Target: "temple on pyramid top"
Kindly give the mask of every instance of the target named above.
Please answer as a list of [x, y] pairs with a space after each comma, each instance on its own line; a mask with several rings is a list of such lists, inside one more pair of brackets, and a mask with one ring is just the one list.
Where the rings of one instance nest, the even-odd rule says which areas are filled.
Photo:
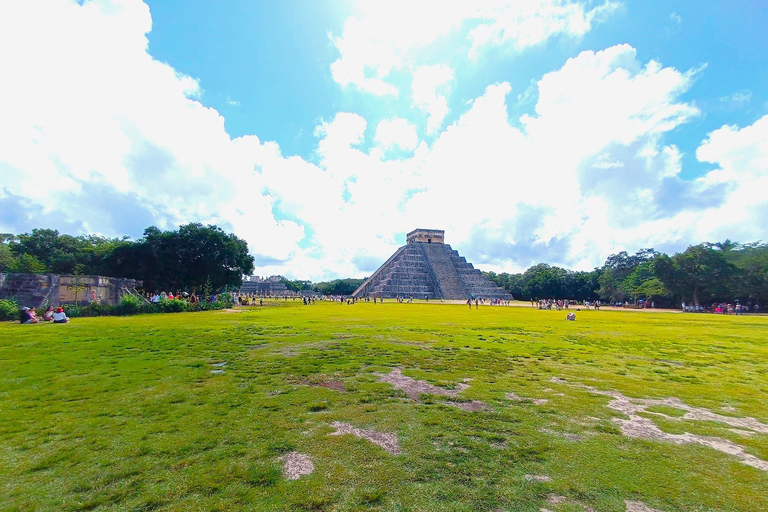
[[488, 279], [477, 269], [449, 245], [445, 243], [443, 230], [429, 229], [415, 229], [407, 234], [406, 245], [401, 247], [353, 293], [353, 297], [383, 297], [387, 298], [404, 297], [439, 299], [462, 300], [478, 298], [500, 299], [511, 300], [511, 295]]
[[415, 229], [407, 234], [407, 243], [410, 244], [416, 242], [437, 243], [444, 244], [444, 230], [424, 229]]

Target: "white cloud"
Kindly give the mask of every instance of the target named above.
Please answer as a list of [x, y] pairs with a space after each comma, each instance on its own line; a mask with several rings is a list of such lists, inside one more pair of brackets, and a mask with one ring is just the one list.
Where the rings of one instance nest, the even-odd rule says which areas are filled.
[[[449, 110], [447, 96], [451, 92], [447, 84], [453, 80], [453, 70], [447, 66], [439, 64], [431, 66], [421, 66], [413, 72], [412, 92], [415, 105], [428, 114], [427, 125], [427, 132], [431, 134], [437, 132]], [[437, 92], [440, 87], [445, 93]]]
[[334, 81], [344, 86], [353, 85], [359, 90], [379, 96], [398, 95], [398, 87], [387, 79], [394, 70], [415, 68], [429, 63], [423, 62], [420, 52], [441, 37], [456, 36], [469, 42], [466, 55], [476, 58], [483, 49], [490, 46], [505, 46], [517, 51], [539, 44], [556, 35], [579, 37], [586, 33], [594, 23], [603, 19], [619, 5], [614, 2], [606, 2], [588, 11], [584, 2], [569, 0], [539, 0], [522, 2], [514, 0], [490, 0], [482, 2], [446, 2], [439, 0], [426, 0], [415, 2], [404, 0], [395, 0], [387, 2], [365, 2], [358, 5], [360, 12], [346, 20], [341, 36], [329, 35], [340, 57], [330, 65]]
[[[681, 232], [670, 219], [683, 212], [667, 210], [665, 191], [677, 178], [681, 157], [677, 148], [660, 144], [662, 135], [698, 114], [697, 108], [678, 99], [695, 79], [695, 72], [683, 73], [655, 62], [639, 63], [634, 48], [621, 45], [598, 52], [584, 52], [538, 81], [538, 99], [534, 116], [522, 116], [522, 129], [513, 127], [507, 117], [506, 98], [512, 88], [506, 83], [490, 86], [453, 125], [447, 127], [420, 161], [420, 181], [426, 185], [406, 205], [406, 214], [415, 224], [450, 226], [449, 236], [472, 257], [493, 261], [497, 268], [519, 268], [543, 260], [591, 269], [617, 248], [669, 243], [693, 235]], [[668, 229], [663, 233], [655, 229], [663, 224]], [[692, 195], [709, 188], [703, 184]]]
[[720, 97], [720, 102], [731, 104], [737, 106], [745, 104], [751, 101], [752, 95], [752, 91], [748, 90], [742, 90], [726, 96]]
[[[284, 157], [276, 143], [249, 136], [231, 139], [218, 112], [201, 104], [202, 84], [148, 55], [146, 34], [152, 26], [147, 7], [139, 2], [102, 0], [85, 3], [2, 4], [0, 19], [14, 19], [0, 34], [0, 46], [15, 50], [0, 53], [0, 66], [5, 72], [0, 99], [0, 212], [0, 231], [51, 225], [118, 236], [153, 223], [164, 229], [189, 221], [218, 223], [244, 237], [262, 264], [258, 272], [316, 279], [368, 274], [372, 262], [384, 260], [397, 247], [396, 236], [420, 226], [446, 228], [448, 241], [482, 267], [515, 271], [541, 260], [589, 269], [612, 252], [649, 246], [672, 247], [720, 238], [753, 240], [766, 237], [760, 221], [768, 212], [762, 193], [768, 184], [768, 116], [747, 127], [724, 126], [708, 135], [695, 156], [717, 168], [692, 183], [679, 179], [683, 156], [680, 149], [664, 142], [665, 134], [700, 114], [696, 107], [680, 98], [693, 85], [697, 71], [682, 72], [653, 61], [641, 62], [628, 44], [582, 53], [540, 78], [524, 97], [537, 99], [534, 113], [510, 122], [506, 103], [513, 86], [505, 82], [491, 85], [444, 129], [446, 87], [452, 80], [451, 67], [414, 65], [413, 99], [428, 115], [427, 128], [435, 133], [434, 143], [420, 142], [412, 119], [393, 117], [377, 123], [372, 137], [365, 118], [353, 112], [340, 112], [317, 126], [316, 164], [299, 157]], [[441, 3], [435, 20], [425, 15], [437, 4], [415, 3], [415, 21], [398, 21], [401, 11], [365, 5], [381, 15], [385, 28], [406, 23], [405, 35], [393, 54], [386, 41], [395, 36], [383, 29], [372, 35], [374, 56], [361, 54], [357, 64], [367, 88], [387, 93], [387, 79], [411, 51], [471, 19], [475, 28], [489, 24], [488, 37], [468, 40], [472, 45], [503, 44], [515, 48], [559, 34], [579, 35], [613, 6], [581, 9], [572, 2], [542, 2], [543, 10], [529, 16], [556, 16], [556, 31], [537, 29], [537, 18], [527, 34], [511, 34], [529, 7], [483, 3], [483, 9], [512, 9], [512, 17], [478, 15], [475, 4]], [[366, 32], [365, 25], [345, 34], [341, 61], [356, 50], [354, 38]]]
[[[285, 257], [297, 251], [297, 242], [303, 237], [302, 228], [292, 221], [275, 222], [272, 213], [274, 198], [260, 194], [264, 184], [254, 168], [270, 149], [254, 137], [231, 139], [224, 130], [224, 118], [195, 99], [202, 93], [198, 81], [149, 56], [145, 34], [152, 28], [148, 6], [137, 1], [107, 0], [86, 2], [6, 2], [0, 8], [0, 19], [11, 20], [0, 33], [0, 66], [5, 70], [0, 99], [0, 140], [4, 141], [0, 157], [3, 207], [2, 230], [37, 228], [41, 218], [51, 219], [51, 224], [117, 236], [137, 232], [152, 223], [166, 229], [187, 221], [212, 222], [237, 229], [255, 251], [263, 250], [262, 240], [269, 240], [268, 248], [275, 255]], [[22, 197], [24, 211], [6, 212], [6, 204]]]
[[555, 0], [539, 0], [524, 2], [508, 2], [504, 1], [483, 3], [479, 3], [476, 16], [484, 21], [469, 32], [468, 37], [472, 43], [470, 54], [476, 56], [485, 46], [509, 46], [517, 52], [536, 45], [555, 35], [561, 34], [572, 37], [580, 37], [589, 31], [594, 21], [601, 21], [618, 7], [618, 2], [606, 2], [588, 11], [584, 3]]
[[375, 138], [378, 145], [384, 149], [398, 147], [407, 151], [413, 151], [418, 145], [419, 141], [415, 126], [406, 119], [398, 117], [384, 120], [377, 125]]

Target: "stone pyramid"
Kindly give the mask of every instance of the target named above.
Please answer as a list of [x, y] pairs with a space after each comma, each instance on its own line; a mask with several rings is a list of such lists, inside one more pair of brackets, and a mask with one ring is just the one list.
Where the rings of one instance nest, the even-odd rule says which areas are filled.
[[447, 244], [444, 243], [444, 230], [417, 229], [407, 234], [407, 244], [401, 247], [372, 275], [353, 293], [353, 297], [383, 297], [387, 298], [404, 297], [459, 300], [466, 300], [470, 298], [486, 298], [512, 300], [512, 296], [485, 277], [476, 269]]

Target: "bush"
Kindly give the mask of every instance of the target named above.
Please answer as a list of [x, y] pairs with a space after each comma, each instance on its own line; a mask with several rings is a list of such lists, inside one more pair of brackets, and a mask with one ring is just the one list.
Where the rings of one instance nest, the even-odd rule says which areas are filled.
[[11, 320], [18, 320], [19, 316], [19, 307], [15, 300], [0, 299], [0, 321]]
[[83, 316], [81, 313], [82, 308], [75, 304], [66, 304], [62, 306], [62, 307], [67, 317], [71, 318], [75, 318]]
[[161, 312], [167, 313], [178, 312], [190, 311], [191, 309], [189, 303], [185, 301], [177, 299], [162, 299], [158, 302]]
[[[218, 303], [224, 308], [229, 308], [233, 307], [235, 303], [234, 298], [231, 293], [223, 293], [219, 295], [217, 304]], [[217, 308], [220, 309], [222, 308]]]
[[145, 302], [138, 297], [131, 295], [123, 295], [120, 301], [121, 302], [114, 307], [114, 314], [122, 316], [127, 315], [133, 315], [141, 313], [144, 310]]
[[[74, 318], [79, 317], [112, 316], [126, 316], [139, 314], [162, 313], [192, 312], [199, 311], [219, 310], [234, 306], [234, 302], [230, 294], [222, 294], [218, 302], [202, 302], [194, 304], [178, 299], [161, 299], [159, 303], [152, 303], [144, 302], [141, 298], [130, 295], [124, 295], [119, 303], [114, 306], [104, 303], [93, 302], [85, 306], [80, 306], [72, 304], [63, 305], [64, 310], [68, 317]], [[14, 304], [14, 312], [11, 318], [16, 318], [18, 314], [18, 307]]]

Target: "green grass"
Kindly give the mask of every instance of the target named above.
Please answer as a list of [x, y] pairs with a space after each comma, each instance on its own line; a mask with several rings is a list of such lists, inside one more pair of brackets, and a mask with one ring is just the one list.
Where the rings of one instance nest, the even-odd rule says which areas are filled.
[[[293, 303], [235, 313], [219, 312], [76, 319], [69, 325], [0, 326], [0, 510], [178, 510], [268, 510], [497, 511], [582, 510], [576, 501], [602, 512], [624, 512], [624, 500], [640, 500], [663, 512], [768, 511], [768, 474], [708, 447], [626, 438], [611, 419], [625, 417], [607, 407], [609, 397], [591, 394], [577, 383], [643, 398], [677, 397], [691, 405], [733, 416], [752, 416], [768, 423], [768, 318], [633, 312], [578, 311], [576, 322], [564, 322], [565, 313], [518, 308], [479, 308], [434, 304], [397, 304], [393, 301], [384, 305], [323, 303], [306, 307]], [[373, 374], [402, 366], [406, 375], [447, 387], [472, 378], [460, 399], [485, 401], [493, 411], [469, 413], [449, 405], [445, 396], [428, 395], [417, 404]], [[768, 434], [745, 436], [716, 423], [683, 421], [649, 415], [663, 430], [729, 438], [762, 459], [768, 459]], [[398, 434], [402, 455], [390, 455], [371, 442], [351, 436], [329, 436], [334, 420]], [[316, 470], [293, 482], [282, 477], [280, 455], [295, 450], [311, 456]], [[343, 381], [346, 392], [306, 384]], [[568, 497], [569, 503], [546, 505], [549, 492]], [[526, 482], [524, 474], [550, 475], [552, 482]], [[504, 396], [508, 391], [532, 400], [511, 401]], [[534, 405], [534, 398], [549, 398], [547, 404]], [[568, 380], [566, 384], [551, 381], [552, 376]]]

